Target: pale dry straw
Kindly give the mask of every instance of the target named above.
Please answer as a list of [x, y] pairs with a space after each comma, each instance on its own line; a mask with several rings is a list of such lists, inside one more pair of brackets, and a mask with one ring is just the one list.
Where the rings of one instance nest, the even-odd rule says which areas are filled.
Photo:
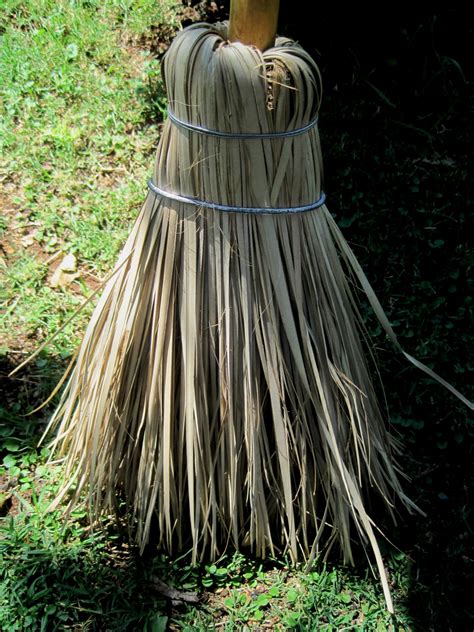
[[[218, 557], [228, 546], [248, 546], [258, 555], [288, 553], [293, 560], [309, 560], [338, 543], [346, 562], [351, 562], [354, 533], [375, 555], [389, 609], [392, 605], [373, 522], [366, 509], [368, 491], [380, 497], [393, 515], [395, 500], [412, 508], [400, 485], [393, 454], [397, 446], [385, 429], [364, 355], [364, 329], [351, 285], [358, 278], [390, 337], [394, 334], [354, 257], [326, 207], [299, 214], [261, 215], [220, 212], [166, 199], [150, 192], [88, 327], [59, 406], [48, 429], [56, 429], [55, 456], [65, 456], [66, 482], [58, 500], [73, 489], [71, 504], [86, 490], [93, 517], [116, 509], [118, 496], [125, 498], [134, 534], [142, 549], [148, 541], [152, 522], [156, 521], [156, 544], [171, 552], [192, 548], [193, 560]], [[283, 38], [263, 54], [254, 48], [225, 42], [225, 25], [190, 27], [177, 36], [163, 62], [169, 104], [178, 118], [225, 132], [268, 132], [294, 129], [308, 124], [318, 113], [321, 95], [319, 73], [311, 57], [295, 43]], [[158, 150], [153, 180], [163, 189], [212, 202], [250, 207], [291, 207], [312, 203], [321, 195], [322, 163], [317, 127], [295, 138], [239, 140], [206, 136], [166, 123]]]

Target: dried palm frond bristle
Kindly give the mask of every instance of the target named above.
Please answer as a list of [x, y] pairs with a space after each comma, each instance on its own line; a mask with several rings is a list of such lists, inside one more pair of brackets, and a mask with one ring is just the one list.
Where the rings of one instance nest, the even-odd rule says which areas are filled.
[[[375, 554], [389, 608], [392, 604], [372, 520], [366, 510], [368, 489], [380, 496], [392, 514], [395, 500], [412, 508], [400, 485], [393, 457], [397, 444], [386, 431], [364, 355], [362, 321], [348, 277], [364, 278], [326, 206], [307, 212], [272, 215], [228, 212], [198, 207], [150, 192], [88, 327], [72, 373], [49, 429], [56, 429], [55, 454], [65, 457], [66, 481], [61, 497], [74, 488], [72, 503], [86, 490], [93, 516], [115, 510], [117, 493], [124, 494], [138, 544], [146, 546], [153, 518], [157, 521], [158, 545], [171, 552], [191, 548], [194, 560], [217, 557], [229, 543], [236, 547], [247, 545], [259, 556], [287, 552], [293, 560], [308, 559], [338, 542], [345, 561], [351, 562], [353, 529]], [[322, 94], [316, 64], [300, 46], [282, 37], [266, 52], [226, 40], [226, 24], [190, 26], [176, 37], [165, 58], [164, 75], [170, 107], [179, 119], [224, 132], [272, 132], [303, 127], [317, 115]], [[154, 180], [163, 189], [201, 200], [242, 207], [294, 207], [311, 203], [321, 195], [322, 163], [317, 126], [295, 137], [242, 140], [216, 137], [181, 128], [167, 120], [157, 153]]]

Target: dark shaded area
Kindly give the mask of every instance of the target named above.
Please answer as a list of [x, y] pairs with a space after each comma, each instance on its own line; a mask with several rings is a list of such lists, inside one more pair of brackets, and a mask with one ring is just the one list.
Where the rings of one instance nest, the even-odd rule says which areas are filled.
[[[66, 528], [57, 534], [45, 516], [44, 525], [26, 520], [12, 528], [10, 539], [8, 521], [2, 525], [2, 535], [5, 539], [1, 552], [6, 566], [0, 570], [0, 577], [5, 587], [15, 593], [17, 603], [12, 609], [9, 629], [23, 629], [23, 624], [37, 630], [40, 622], [44, 630], [86, 629], [100, 631], [107, 630], [118, 632], [129, 630], [165, 630], [171, 608], [153, 589], [149, 568], [142, 563], [136, 551], [132, 551], [124, 544], [115, 544], [112, 530], [107, 542], [104, 535], [88, 537], [82, 534], [82, 547], [58, 543], [57, 539], [75, 537]], [[167, 563], [156, 559], [155, 575], [167, 577]], [[14, 534], [19, 532], [28, 542], [17, 542]], [[8, 613], [3, 613], [5, 622]], [[77, 522], [74, 531], [78, 532]]]
[[[0, 467], [5, 468], [5, 473], [0, 473], [0, 518], [17, 514], [21, 507], [19, 499], [12, 491], [17, 490], [23, 481], [34, 472], [40, 450], [38, 443], [47, 425], [51, 410], [48, 406], [41, 408], [42, 404], [47, 400], [55, 387], [66, 367], [66, 363], [58, 358], [51, 358], [43, 353], [15, 375], [10, 373], [28, 357], [29, 353], [13, 350], [8, 353], [0, 354]], [[27, 490], [27, 495], [31, 497], [31, 490]]]
[[[0, 463], [8, 457], [8, 472], [0, 477], [0, 543], [0, 578], [3, 590], [11, 592], [11, 614], [6, 602], [2, 600], [2, 622], [8, 620], [12, 630], [41, 624], [44, 630], [83, 629], [83, 625], [92, 630], [164, 630], [172, 607], [153, 587], [153, 578], [169, 579], [173, 567], [164, 556], [141, 557], [135, 547], [129, 546], [125, 526], [107, 522], [97, 531], [91, 530], [85, 511], [80, 510], [73, 521], [59, 519], [58, 515], [44, 510], [53, 496], [48, 479], [38, 474], [38, 444], [57, 401], [57, 396], [44, 408], [35, 412], [48, 398], [67, 367], [67, 362], [57, 357], [42, 353], [14, 376], [10, 373], [28, 357], [27, 353], [13, 351], [0, 357]], [[24, 501], [42, 506], [44, 511], [32, 512], [19, 499], [19, 493]], [[34, 484], [26, 490], [21, 487], [23, 480], [34, 480]], [[191, 571], [190, 567], [180, 568], [184, 579]]]
[[20, 460], [22, 454], [36, 448], [40, 438], [46, 427], [51, 408], [46, 407], [37, 411], [51, 394], [66, 367], [67, 363], [56, 358], [51, 358], [43, 353], [15, 375], [10, 374], [30, 355], [26, 352], [12, 351], [5, 354], [0, 354], [0, 464], [5, 456], [9, 454], [12, 459]]
[[[473, 201], [470, 166], [474, 136], [471, 45], [473, 33], [472, 22], [463, 11], [445, 9], [436, 13], [414, 7], [407, 9], [332, 6], [312, 8], [302, 3], [283, 2], [280, 30], [297, 39], [313, 53], [322, 71], [325, 93], [320, 119], [325, 166], [325, 186], [331, 209], [355, 251], [406, 350], [432, 367], [466, 395], [472, 394], [472, 276], [473, 251], [468, 240], [472, 230], [469, 213]], [[395, 354], [379, 333], [377, 325], [366, 305], [367, 323], [376, 343], [391, 421], [407, 448], [399, 460], [414, 482], [406, 490], [426, 513], [427, 518], [402, 516], [400, 528], [395, 531], [387, 524], [388, 533], [412, 559], [413, 585], [408, 604], [419, 630], [471, 630], [474, 612], [471, 595], [473, 572], [470, 492], [472, 477], [472, 420], [466, 407]]]

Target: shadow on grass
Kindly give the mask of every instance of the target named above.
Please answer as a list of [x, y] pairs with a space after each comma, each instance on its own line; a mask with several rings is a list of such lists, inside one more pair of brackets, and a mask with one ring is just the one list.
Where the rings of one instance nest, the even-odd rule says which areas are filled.
[[91, 531], [84, 511], [75, 511], [69, 521], [58, 511], [48, 511], [48, 506], [55, 493], [57, 472], [44, 466], [49, 450], [37, 448], [57, 397], [41, 411], [29, 414], [46, 401], [67, 367], [68, 361], [42, 354], [13, 376], [9, 374], [26, 358], [27, 354], [11, 352], [0, 356], [0, 627], [4, 631], [28, 629], [55, 630], [71, 629], [106, 630], [165, 630], [167, 605], [148, 588], [146, 578], [147, 570], [145, 562], [127, 545], [114, 524], [109, 524], [96, 531]]
[[20, 508], [19, 496], [13, 492], [21, 490], [31, 496], [31, 481], [37, 466], [45, 461], [48, 451], [45, 446], [40, 447], [39, 442], [45, 430], [51, 410], [51, 404], [38, 410], [51, 394], [65, 369], [68, 362], [42, 354], [35, 358], [16, 374], [11, 376], [11, 372], [30, 356], [26, 353], [11, 351], [0, 355], [0, 516], [17, 513]]
[[472, 552], [473, 548], [473, 531], [470, 522], [472, 514], [472, 451], [468, 445], [460, 445], [458, 449], [447, 452], [441, 457], [439, 452], [425, 455], [417, 468], [419, 473], [413, 480], [416, 490], [416, 501], [427, 514], [426, 518], [415, 516], [405, 518], [398, 531], [397, 543], [407, 554], [411, 560], [411, 589], [407, 596], [407, 605], [415, 623], [415, 630], [465, 632], [474, 628], [474, 609], [472, 599], [472, 587], [474, 578]]
[[51, 357], [44, 353], [40, 354], [14, 375], [10, 374], [31, 355], [15, 351], [11, 351], [0, 355], [0, 452], [16, 452], [20, 453], [36, 447], [45, 428], [51, 409], [51, 404], [34, 412], [48, 399], [67, 367], [67, 360]]
[[167, 620], [167, 603], [154, 594], [145, 567], [136, 554], [124, 544], [115, 543], [116, 536], [112, 532], [90, 533], [76, 521], [69, 527], [62, 524], [60, 518], [53, 513], [45, 514], [38, 507], [35, 514], [24, 506], [22, 513], [2, 521], [0, 528], [0, 546], [3, 563], [0, 572], [0, 626], [2, 630], [38, 629], [47, 630], [79, 629], [120, 631], [125, 630], [165, 630]]

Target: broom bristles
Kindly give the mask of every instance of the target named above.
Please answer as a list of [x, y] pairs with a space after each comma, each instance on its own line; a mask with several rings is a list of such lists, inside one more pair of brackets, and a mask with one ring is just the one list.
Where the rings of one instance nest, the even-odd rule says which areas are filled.
[[[153, 518], [157, 520], [157, 544], [171, 552], [191, 546], [194, 560], [218, 556], [228, 544], [250, 546], [258, 556], [287, 552], [293, 560], [309, 559], [338, 541], [345, 560], [351, 562], [354, 525], [360, 539], [374, 551], [388, 606], [392, 605], [372, 521], [364, 507], [369, 488], [382, 498], [391, 513], [396, 499], [411, 507], [400, 486], [393, 462], [394, 442], [385, 430], [360, 341], [364, 328], [341, 261], [341, 237], [326, 206], [306, 213], [273, 216], [218, 212], [172, 201], [150, 193], [118, 263], [120, 268], [107, 285], [85, 335], [76, 364], [50, 428], [58, 428], [55, 453], [66, 456], [66, 479], [75, 483], [73, 503], [86, 489], [94, 517], [116, 508], [116, 495], [123, 492], [140, 547], [147, 543]], [[263, 54], [240, 44], [225, 44], [225, 26], [195, 25], [177, 36], [163, 64], [169, 101], [177, 117], [221, 131], [279, 131], [304, 126], [317, 114], [321, 93], [318, 73], [313, 61], [298, 45], [283, 39]], [[317, 128], [294, 138], [243, 141], [216, 138], [177, 128], [167, 121], [158, 151], [154, 179], [164, 188], [183, 195], [231, 205], [292, 207], [313, 202], [321, 194], [321, 155]]]

